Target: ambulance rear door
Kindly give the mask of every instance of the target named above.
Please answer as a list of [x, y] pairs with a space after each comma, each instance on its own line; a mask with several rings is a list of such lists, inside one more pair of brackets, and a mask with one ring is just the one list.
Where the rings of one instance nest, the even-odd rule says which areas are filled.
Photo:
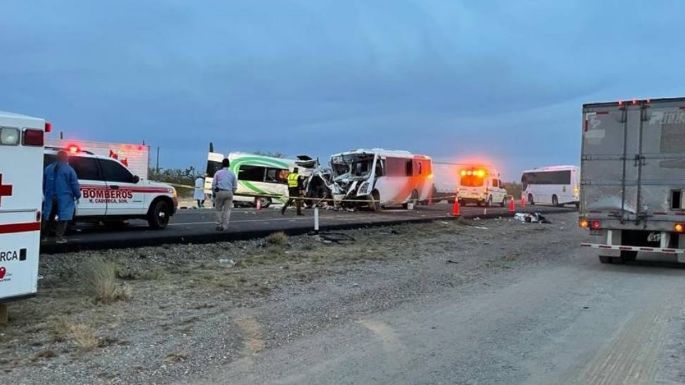
[[43, 160], [43, 138], [46, 125], [44, 120], [14, 114], [0, 113], [0, 303], [36, 294], [37, 288], [38, 266], [40, 239], [40, 225], [42, 200]]

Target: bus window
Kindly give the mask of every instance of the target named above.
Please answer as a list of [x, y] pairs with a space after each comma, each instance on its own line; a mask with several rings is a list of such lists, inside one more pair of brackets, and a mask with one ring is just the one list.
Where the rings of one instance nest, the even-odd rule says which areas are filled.
[[406, 168], [405, 172], [405, 176], [413, 176], [413, 162], [411, 159], [407, 159], [405, 162], [405, 166]]
[[241, 165], [239, 169], [238, 176], [239, 180], [260, 182], [264, 182], [265, 172], [266, 168], [257, 166]]

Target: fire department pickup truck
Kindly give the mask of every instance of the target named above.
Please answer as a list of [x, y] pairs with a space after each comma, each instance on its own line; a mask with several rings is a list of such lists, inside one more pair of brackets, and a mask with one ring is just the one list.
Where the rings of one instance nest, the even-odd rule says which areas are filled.
[[42, 158], [45, 133], [51, 126], [42, 119], [4, 112], [0, 112], [0, 303], [34, 295], [37, 291], [42, 195]]
[[152, 229], [162, 229], [166, 227], [171, 216], [175, 213], [177, 206], [177, 199], [176, 190], [171, 186], [167, 184], [142, 180], [137, 176], [132, 174], [122, 163], [117, 160], [83, 151], [74, 148], [64, 149], [49, 147], [45, 149], [44, 166], [54, 162], [58, 151], [63, 149], [69, 153], [69, 163], [74, 169], [79, 180], [82, 196], [77, 205], [74, 218], [74, 222], [102, 222], [106, 224], [117, 224], [129, 219], [145, 219]]

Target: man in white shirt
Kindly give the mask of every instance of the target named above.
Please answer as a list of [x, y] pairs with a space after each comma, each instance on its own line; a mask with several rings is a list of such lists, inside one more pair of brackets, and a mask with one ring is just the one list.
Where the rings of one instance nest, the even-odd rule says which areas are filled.
[[212, 188], [215, 198], [215, 205], [217, 212], [217, 231], [225, 231], [228, 227], [231, 211], [233, 204], [233, 195], [237, 189], [237, 178], [234, 172], [229, 169], [230, 164], [228, 159], [223, 159], [222, 164], [222, 168], [215, 173], [212, 184]]

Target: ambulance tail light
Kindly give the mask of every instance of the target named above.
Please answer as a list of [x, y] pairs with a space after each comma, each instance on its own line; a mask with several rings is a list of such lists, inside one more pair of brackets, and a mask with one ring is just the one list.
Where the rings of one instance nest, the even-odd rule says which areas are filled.
[[26, 146], [44, 146], [44, 130], [29, 129], [25, 129], [23, 133], [23, 137], [22, 144]]

